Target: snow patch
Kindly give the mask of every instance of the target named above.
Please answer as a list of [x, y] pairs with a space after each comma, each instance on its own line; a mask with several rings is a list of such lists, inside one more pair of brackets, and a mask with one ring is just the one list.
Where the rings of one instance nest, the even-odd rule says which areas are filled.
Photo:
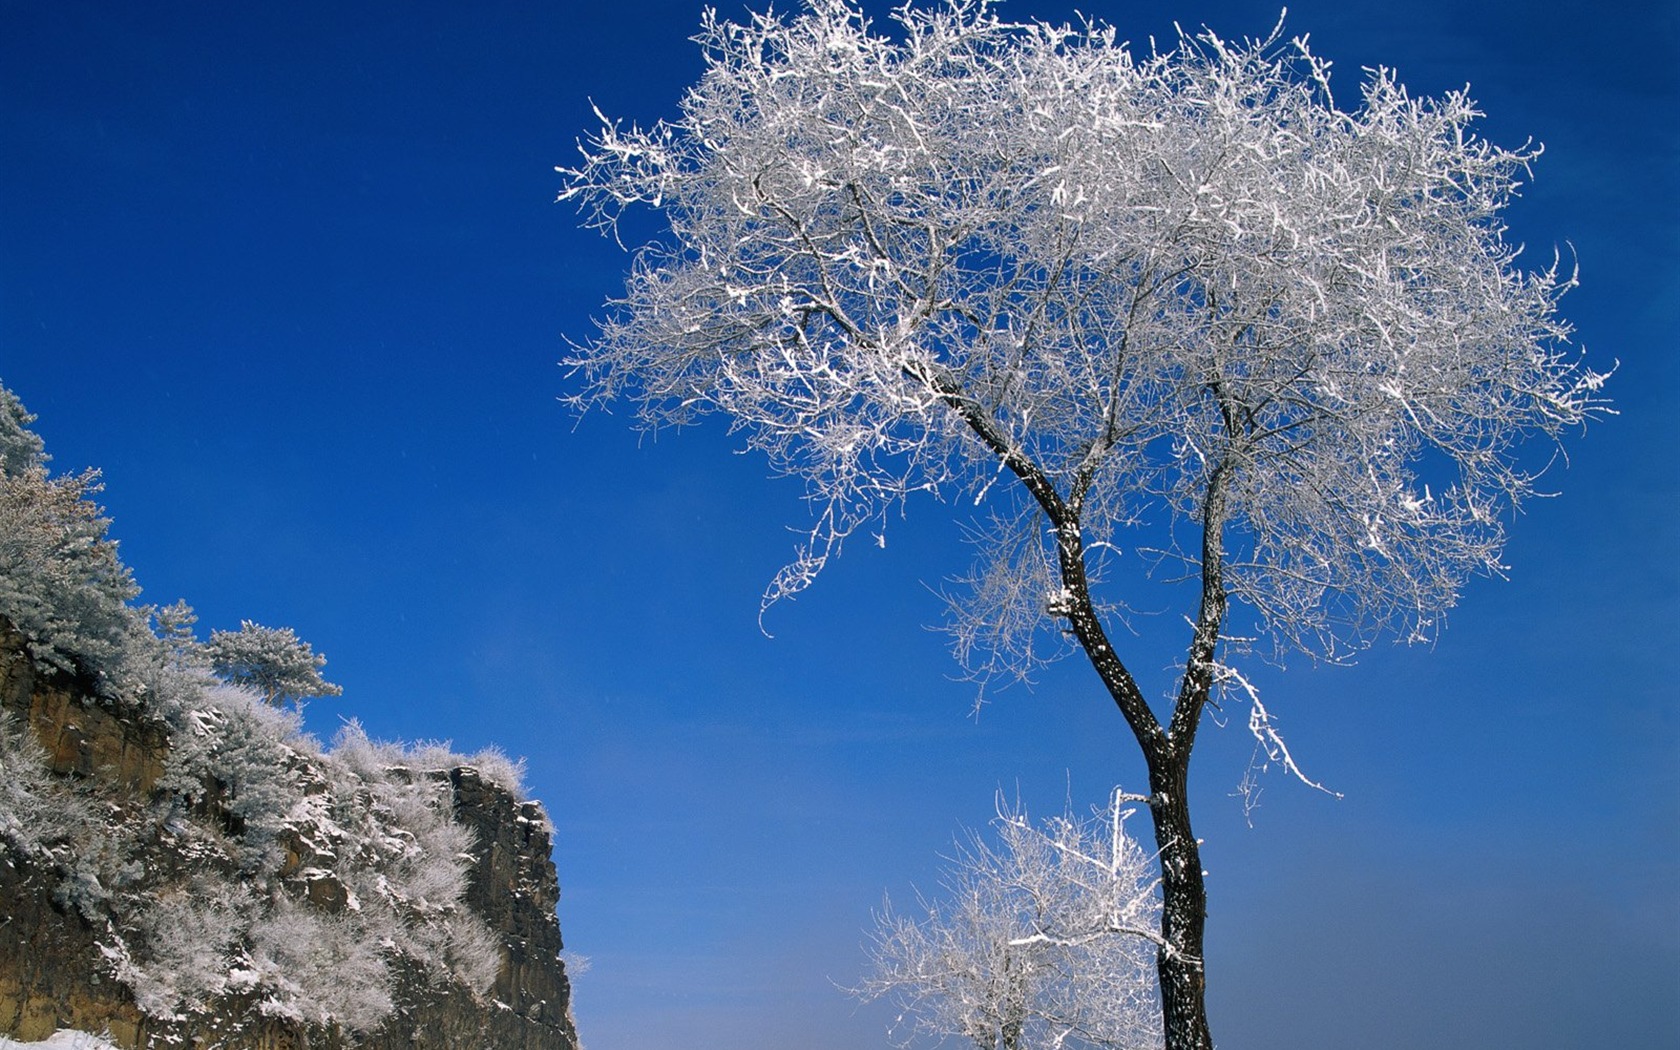
[[114, 1044], [103, 1038], [88, 1033], [61, 1028], [45, 1040], [27, 1043], [0, 1036], [0, 1050], [22, 1050], [26, 1048], [33, 1050], [120, 1050]]

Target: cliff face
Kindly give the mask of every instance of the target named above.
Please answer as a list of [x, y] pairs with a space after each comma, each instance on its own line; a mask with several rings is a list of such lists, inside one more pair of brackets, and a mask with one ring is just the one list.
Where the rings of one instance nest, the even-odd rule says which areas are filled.
[[[0, 908], [4, 908], [4, 927], [0, 931], [0, 1032], [26, 1041], [44, 1038], [60, 1027], [110, 1032], [125, 1045], [136, 1046], [143, 1015], [105, 975], [92, 924], [62, 906], [61, 872], [43, 859], [0, 852]], [[68, 688], [39, 683], [20, 634], [0, 620], [0, 712], [24, 723], [44, 750], [51, 769], [59, 775], [92, 778], [138, 801], [160, 777], [167, 738], [161, 727], [143, 724], [96, 705], [80, 703]], [[17, 772], [5, 768], [0, 775], [13, 776]]]
[[[196, 834], [181, 818], [178, 792], [164, 786], [173, 740], [168, 727], [135, 708], [86, 695], [72, 683], [44, 679], [29, 658], [21, 637], [0, 619], [0, 711], [38, 743], [55, 789], [68, 789], [111, 834], [93, 838], [120, 850], [121, 885], [88, 887], [64, 848], [28, 850], [0, 846], [0, 1034], [28, 1041], [43, 1038], [59, 1027], [110, 1033], [117, 1045], [134, 1048], [214, 1046], [237, 1050], [339, 1050], [346, 1047], [430, 1050], [578, 1050], [555, 910], [559, 894], [547, 819], [538, 803], [520, 800], [470, 766], [411, 775], [446, 782], [455, 821], [473, 832], [463, 906], [476, 916], [500, 948], [500, 966], [488, 990], [477, 990], [410, 955], [390, 960], [389, 1003], [380, 1025], [358, 1033], [279, 1009], [237, 978], [217, 984], [217, 995], [191, 1009], [142, 1009], [125, 952], [123, 902], [193, 892], [212, 869], [237, 880], [237, 871], [212, 835]], [[312, 827], [280, 827], [282, 905], [332, 921], [334, 915], [356, 907], [355, 891], [319, 864], [312, 851], [331, 852]], [[230, 823], [212, 786], [196, 804], [198, 817]], [[152, 938], [186, 936], [179, 930], [156, 926]], [[16, 777], [19, 770], [0, 767], [0, 777]]]
[[440, 995], [437, 989], [406, 974], [399, 987], [397, 1012], [392, 1020], [358, 1045], [376, 1050], [452, 1050], [473, 1047], [531, 1050], [577, 1050], [577, 1037], [571, 1016], [569, 981], [558, 956], [563, 944], [555, 912], [559, 894], [556, 870], [550, 858], [549, 823], [539, 803], [518, 801], [468, 766], [448, 771], [456, 819], [474, 831], [476, 845], [466, 901], [502, 941], [502, 964], [486, 1004], [478, 1006], [457, 986]]

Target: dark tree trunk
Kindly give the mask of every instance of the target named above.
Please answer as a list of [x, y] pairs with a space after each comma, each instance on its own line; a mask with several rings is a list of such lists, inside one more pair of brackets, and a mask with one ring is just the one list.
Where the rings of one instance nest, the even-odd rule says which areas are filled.
[[1182, 759], [1150, 763], [1151, 808], [1162, 879], [1163, 908], [1161, 933], [1168, 946], [1156, 952], [1166, 1050], [1211, 1050], [1212, 1042], [1205, 1009], [1204, 934], [1206, 911], [1206, 895], [1198, 844], [1192, 830], [1187, 794], [1188, 754]]
[[[1198, 843], [1191, 827], [1188, 793], [1189, 763], [1201, 717], [1214, 679], [1214, 658], [1227, 601], [1220, 581], [1217, 527], [1208, 531], [1209, 560], [1204, 563], [1202, 603], [1178, 696], [1168, 726], [1162, 726], [1108, 639], [1090, 596], [1084, 568], [1084, 547], [1076, 521], [1069, 515], [1069, 525], [1060, 529], [1060, 568], [1068, 599], [1061, 612], [1130, 727], [1149, 768], [1151, 811], [1162, 878], [1162, 947], [1156, 952], [1166, 1050], [1212, 1050], [1205, 1005], [1204, 934], [1206, 915], [1206, 894]], [[1222, 513], [1222, 485], [1215, 483], [1210, 493], [1208, 518], [1216, 523]]]
[[[1202, 524], [1201, 599], [1180, 688], [1168, 724], [1163, 727], [1109, 639], [1090, 591], [1081, 514], [1099, 459], [1093, 456], [1070, 477], [1065, 495], [1042, 468], [1013, 443], [1007, 430], [949, 373], [917, 366], [907, 374], [937, 392], [1027, 489], [1054, 528], [1062, 593], [1052, 597], [1049, 611], [1064, 620], [1125, 719], [1147, 763], [1151, 788], [1150, 803], [1162, 876], [1163, 918], [1157, 960], [1166, 1050], [1212, 1050], [1205, 1006], [1204, 936], [1206, 895], [1198, 844], [1191, 827], [1187, 786], [1190, 756], [1215, 677], [1215, 659], [1228, 602], [1222, 579], [1222, 546], [1230, 465], [1224, 460], [1212, 469], [1200, 514]], [[1209, 387], [1218, 400], [1228, 432], [1237, 433], [1237, 422], [1218, 381]]]

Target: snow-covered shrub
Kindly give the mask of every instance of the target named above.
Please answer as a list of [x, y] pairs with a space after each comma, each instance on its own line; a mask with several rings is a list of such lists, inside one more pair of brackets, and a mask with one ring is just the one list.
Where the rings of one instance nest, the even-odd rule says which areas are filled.
[[53, 873], [55, 902], [95, 922], [103, 916], [113, 896], [140, 880], [145, 874], [143, 862], [137, 857], [134, 830], [126, 821], [112, 818], [117, 811], [86, 784], [50, 772], [45, 752], [28, 727], [10, 713], [0, 709], [0, 859], [12, 854], [29, 860]]
[[372, 740], [353, 718], [334, 740], [333, 753], [360, 771], [402, 767], [430, 771], [443, 771], [461, 767], [473, 768], [487, 781], [505, 790], [518, 802], [526, 798], [524, 780], [527, 765], [523, 758], [514, 759], [493, 744], [468, 756], [455, 752], [450, 741], [389, 742]]
[[[134, 990], [140, 1007], [156, 1017], [212, 1009], [217, 995], [252, 994], [263, 1013], [311, 1024], [365, 1031], [391, 1011], [395, 961], [405, 959], [438, 982], [458, 982], [476, 995], [488, 991], [501, 965], [501, 943], [463, 903], [473, 848], [471, 832], [454, 820], [448, 769], [464, 759], [432, 744], [413, 749], [371, 742], [354, 722], [341, 733], [332, 752], [324, 753], [300, 730], [297, 715], [274, 707], [245, 690], [213, 682], [201, 691], [199, 704], [177, 714], [174, 752], [160, 787], [177, 799], [177, 814], [211, 810], [228, 818], [222, 828], [199, 832], [215, 840], [229, 874], [202, 874], [191, 886], [147, 901], [129, 916], [111, 969]], [[311, 903], [311, 890], [324, 883], [335, 888], [321, 902]]]
[[[108, 882], [130, 883], [132, 872], [111, 866], [101, 850], [83, 850], [100, 861], [66, 882], [66, 893], [87, 913], [106, 907], [118, 918], [106, 950], [111, 972], [131, 989], [141, 1010], [155, 1017], [214, 1012], [221, 995], [251, 995], [266, 1014], [312, 1024], [366, 1031], [391, 1011], [395, 961], [405, 959], [438, 982], [458, 982], [476, 995], [488, 991], [501, 965], [501, 943], [463, 903], [473, 848], [471, 832], [455, 820], [448, 770], [468, 760], [442, 746], [374, 743], [352, 722], [327, 754], [303, 731], [297, 713], [274, 707], [250, 691], [213, 680], [200, 663], [160, 658], [154, 647], [152, 664], [135, 673], [164, 704], [173, 747], [159, 786], [159, 814], [205, 861], [189, 880], [117, 899]], [[311, 890], [323, 881], [340, 888], [322, 902], [312, 902]]]
[[919, 901], [923, 917], [887, 909], [878, 916], [871, 953], [875, 970], [856, 993], [865, 999], [888, 998], [903, 1009], [894, 1027], [905, 1047], [960, 1039], [981, 1047], [1052, 1047], [1083, 1050], [1155, 1050], [1162, 1045], [1155, 960], [1159, 942], [1159, 883], [1153, 876], [1150, 857], [1124, 827], [1132, 806], [1144, 801], [1115, 790], [1101, 816], [1081, 817], [1070, 807], [1063, 815], [1038, 824], [999, 797], [993, 837], [970, 832], [958, 841], [939, 896]]
[[48, 854], [59, 876], [53, 899], [64, 910], [78, 912], [91, 923], [101, 922], [116, 901], [144, 882], [148, 872], [140, 851], [141, 828], [125, 818], [121, 807], [90, 792], [84, 795], [81, 785], [74, 785], [71, 790], [82, 797], [79, 815], [85, 815], [85, 822], [75, 829], [72, 838]]
[[526, 799], [525, 779], [527, 764], [523, 757], [514, 758], [498, 747], [491, 745], [468, 756], [463, 764], [477, 770], [484, 779], [504, 789], [518, 802]]
[[75, 839], [94, 823], [94, 814], [86, 798], [48, 770], [46, 755], [30, 731], [8, 712], [0, 711], [0, 856], [10, 850], [32, 855], [44, 854], [49, 848]]
[[248, 967], [234, 972], [234, 980], [245, 981], [262, 990], [259, 1009], [266, 1014], [318, 1025], [337, 1024], [353, 1030], [371, 1030], [392, 1011], [389, 971], [381, 944], [354, 915], [325, 915], [282, 896], [250, 930]]
[[470, 912], [458, 909], [443, 920], [405, 926], [398, 946], [408, 958], [417, 961], [436, 978], [457, 981], [478, 996], [488, 994], [498, 975], [503, 961], [503, 946], [500, 939]]
[[296, 714], [269, 706], [247, 690], [215, 682], [203, 689], [201, 706], [178, 712], [169, 763], [159, 786], [192, 803], [213, 795], [216, 808], [227, 816], [242, 848], [240, 864], [248, 873], [271, 870], [278, 862], [278, 840], [304, 796], [303, 767], [299, 748], [308, 746]]
[[[338, 734], [326, 759], [341, 772], [332, 777], [344, 817], [341, 826], [354, 845], [353, 861], [340, 869], [341, 877], [364, 906], [377, 901], [408, 918], [389, 933], [392, 948], [440, 977], [453, 978], [481, 995], [494, 982], [501, 959], [500, 944], [463, 902], [474, 844], [471, 832], [453, 819], [451, 786], [446, 772], [469, 761], [436, 742], [412, 746], [371, 740], [359, 724], [351, 720]], [[355, 789], [360, 805], [341, 806], [346, 789]]]
[[133, 946], [114, 961], [117, 977], [130, 987], [142, 1012], [156, 1016], [169, 1016], [180, 1010], [204, 1012], [212, 1009], [216, 999], [237, 985], [233, 973], [241, 968], [245, 935], [262, 912], [258, 899], [246, 886], [206, 872], [154, 897], [138, 915]]

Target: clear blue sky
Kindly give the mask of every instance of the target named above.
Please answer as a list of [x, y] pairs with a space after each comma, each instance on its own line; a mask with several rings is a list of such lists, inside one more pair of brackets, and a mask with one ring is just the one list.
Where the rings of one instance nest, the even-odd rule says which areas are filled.
[[[594, 964], [577, 982], [577, 1019], [590, 1050], [856, 1050], [885, 1046], [886, 1011], [855, 1006], [833, 986], [857, 979], [871, 908], [928, 886], [958, 823], [984, 822], [1000, 784], [1043, 812], [1143, 778], [1117, 714], [1074, 663], [969, 715], [973, 690], [953, 680], [928, 587], [963, 564], [948, 507], [915, 504], [884, 550], [856, 545], [815, 589], [758, 624], [758, 592], [788, 554], [804, 512], [795, 492], [713, 427], [641, 444], [621, 416], [569, 417], [557, 358], [621, 281], [625, 259], [551, 200], [595, 99], [606, 111], [646, 120], [666, 113], [698, 71], [695, 0], [289, 3], [0, 1], [0, 376], [35, 413], [57, 468], [103, 467], [121, 548], [153, 601], [190, 600], [208, 627], [290, 624], [325, 653], [345, 696], [308, 709], [320, 735], [354, 715], [376, 736], [496, 743], [529, 757], [532, 788], [555, 816], [565, 939]], [[1474, 582], [1434, 650], [1380, 647], [1353, 669], [1262, 671], [1259, 680], [1298, 757], [1342, 802], [1274, 777], [1252, 831], [1229, 796], [1250, 753], [1240, 723], [1203, 739], [1194, 801], [1210, 867], [1210, 1014], [1225, 1050], [1669, 1048], [1680, 1044], [1680, 736], [1674, 693], [1680, 556], [1675, 338], [1680, 310], [1675, 3], [1433, 1], [1358, 5], [1312, 0], [1290, 10], [1351, 96], [1361, 66], [1389, 64], [1422, 94], [1471, 83], [1496, 142], [1544, 141], [1536, 183], [1510, 217], [1538, 260], [1566, 242], [1579, 254], [1583, 286], [1564, 303], [1595, 363], [1622, 360], [1611, 390], [1622, 413], [1572, 444], [1557, 499], [1536, 503], [1512, 531], [1510, 580]], [[1266, 32], [1278, 15], [1269, 2], [1088, 5], [1134, 40], [1204, 22], [1227, 35]], [[1008, 15], [1064, 18], [1071, 5], [1010, 0]], [[1154, 675], [1177, 654], [1144, 648], [1131, 662]]]

